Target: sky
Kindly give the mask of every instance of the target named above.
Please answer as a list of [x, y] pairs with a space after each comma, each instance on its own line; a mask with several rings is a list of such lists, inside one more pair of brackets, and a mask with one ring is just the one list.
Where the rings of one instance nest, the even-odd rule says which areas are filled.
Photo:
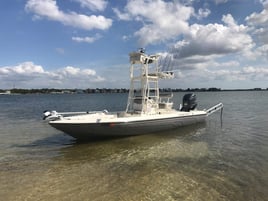
[[0, 89], [23, 88], [78, 88], [82, 89], [93, 88], [129, 88], [129, 53], [144, 47], [147, 54], [159, 54], [171, 60], [172, 68], [175, 73], [175, 79], [162, 81], [160, 87], [181, 88], [205, 88], [214, 87], [226, 89], [268, 88], [268, 0], [112, 0], [1, 0], [0, 8]]

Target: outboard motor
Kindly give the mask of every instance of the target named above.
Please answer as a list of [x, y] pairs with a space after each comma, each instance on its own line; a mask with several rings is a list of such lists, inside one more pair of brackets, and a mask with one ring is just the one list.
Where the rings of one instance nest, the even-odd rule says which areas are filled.
[[55, 119], [60, 119], [62, 116], [55, 111], [49, 111], [47, 110], [43, 112], [43, 120], [52, 121], [57, 120]]
[[190, 94], [185, 94], [183, 97], [183, 103], [181, 111], [189, 112], [190, 110], [194, 110], [196, 108], [197, 104], [196, 99], [196, 95], [192, 93], [188, 93]]

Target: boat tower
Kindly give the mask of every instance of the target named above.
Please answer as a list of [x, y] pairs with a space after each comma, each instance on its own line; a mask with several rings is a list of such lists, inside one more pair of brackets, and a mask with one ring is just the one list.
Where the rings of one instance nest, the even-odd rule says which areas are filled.
[[172, 109], [172, 103], [168, 101], [172, 97], [171, 93], [170, 95], [161, 96], [159, 92], [159, 79], [168, 79], [174, 77], [173, 72], [161, 72], [159, 67], [158, 62], [160, 55], [149, 55], [145, 54], [144, 50], [142, 49], [137, 52], [133, 52], [129, 54], [130, 58], [130, 86], [127, 106], [126, 113], [131, 113], [131, 114], [135, 113], [142, 114], [154, 114], [159, 113], [159, 109]]

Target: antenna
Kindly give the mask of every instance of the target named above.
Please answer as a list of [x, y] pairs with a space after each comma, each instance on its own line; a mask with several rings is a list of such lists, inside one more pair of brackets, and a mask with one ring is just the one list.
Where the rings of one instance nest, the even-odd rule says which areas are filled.
[[145, 53], [145, 48], [139, 48], [139, 52], [141, 53]]

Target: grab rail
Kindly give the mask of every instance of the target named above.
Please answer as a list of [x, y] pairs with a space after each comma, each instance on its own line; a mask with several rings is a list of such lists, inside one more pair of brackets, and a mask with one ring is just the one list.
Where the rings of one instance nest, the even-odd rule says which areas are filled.
[[65, 115], [74, 115], [91, 114], [95, 114], [99, 113], [103, 114], [107, 114], [110, 113], [106, 110], [100, 111], [94, 111], [78, 112], [65, 112], [49, 111], [47, 110], [43, 112], [43, 120], [51, 121], [62, 118]]
[[208, 116], [219, 110], [221, 110], [221, 114], [223, 109], [223, 104], [221, 103], [218, 104], [206, 110], [207, 116]]

